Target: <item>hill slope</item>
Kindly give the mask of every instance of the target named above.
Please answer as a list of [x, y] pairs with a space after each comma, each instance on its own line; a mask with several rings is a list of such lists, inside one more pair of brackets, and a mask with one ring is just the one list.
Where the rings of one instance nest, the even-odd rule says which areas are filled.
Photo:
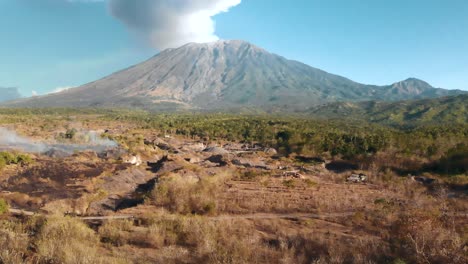
[[381, 87], [361, 84], [339, 76], [331, 74], [296, 61], [292, 61], [266, 51], [249, 43], [241, 41], [219, 41], [214, 43], [200, 44], [188, 44], [179, 48], [166, 50], [142, 63], [116, 73], [97, 81], [59, 93], [15, 102], [9, 106], [48, 107], [120, 107], [167, 108], [224, 109], [246, 107], [271, 108], [292, 110], [303, 109], [328, 102], [376, 100], [396, 100], [434, 97], [458, 94], [463, 92], [436, 89], [421, 80], [411, 79], [388, 86]]
[[468, 124], [468, 95], [459, 95], [432, 99], [428, 99], [404, 101], [388, 103], [389, 102], [378, 102], [372, 101], [368, 102], [348, 103], [332, 103], [310, 109], [308, 113], [314, 116], [329, 118], [338, 118], [359, 119], [366, 120], [377, 123], [393, 125], [405, 125], [428, 124], [432, 123], [437, 124], [445, 123], [450, 124]]

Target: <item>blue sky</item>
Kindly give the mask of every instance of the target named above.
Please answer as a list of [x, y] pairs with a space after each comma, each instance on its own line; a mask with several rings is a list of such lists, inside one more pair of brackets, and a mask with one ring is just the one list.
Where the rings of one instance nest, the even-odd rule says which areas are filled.
[[[279, 0], [244, 0], [240, 4], [214, 17], [216, 24], [216, 35], [223, 39], [241, 39], [249, 41], [270, 51], [349, 78], [358, 82], [383, 85], [413, 77], [425, 80], [437, 87], [468, 90], [468, 0], [302, 0], [289, 1]], [[137, 33], [111, 14], [105, 1], [89, 3], [63, 0], [0, 0], [0, 87], [19, 87], [23, 95], [30, 96], [34, 90], [41, 95], [62, 87], [76, 86], [92, 81], [155, 55], [159, 51]]]

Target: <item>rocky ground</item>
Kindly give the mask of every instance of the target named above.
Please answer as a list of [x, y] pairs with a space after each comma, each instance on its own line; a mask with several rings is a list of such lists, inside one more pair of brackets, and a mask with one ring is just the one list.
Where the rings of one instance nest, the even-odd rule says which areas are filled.
[[[374, 244], [384, 248], [388, 246], [391, 223], [398, 220], [400, 212], [410, 212], [414, 210], [437, 210], [438, 214], [447, 214], [462, 231], [466, 223], [466, 194], [462, 191], [449, 198], [443, 187], [433, 183], [425, 185], [410, 178], [400, 177], [391, 180], [370, 171], [358, 171], [356, 165], [341, 161], [328, 161], [312, 156], [280, 156], [275, 149], [239, 143], [191, 139], [162, 134], [147, 130], [136, 129], [115, 123], [93, 128], [102, 131], [106, 136], [119, 142], [118, 146], [102, 152], [84, 151], [68, 156], [57, 155], [53, 152], [31, 154], [33, 163], [25, 165], [9, 165], [2, 172], [0, 178], [1, 197], [9, 203], [14, 214], [28, 214], [51, 215], [70, 215], [77, 218], [81, 218], [92, 226], [100, 226], [109, 221], [130, 220], [136, 222], [126, 232], [129, 242], [118, 249], [119, 254], [140, 256], [150, 263], [172, 259], [164, 255], [163, 251], [153, 252], [150, 245], [131, 241], [146, 231], [142, 226], [149, 216], [173, 218], [174, 214], [191, 215], [202, 215], [205, 221], [232, 226], [242, 225], [252, 239], [266, 243], [272, 251], [288, 247], [287, 239], [309, 237], [330, 245], [341, 245], [352, 244], [367, 247]], [[352, 173], [362, 173], [369, 177], [366, 182], [352, 183], [345, 181]], [[158, 190], [158, 186], [173, 186], [170, 181], [179, 181], [186, 185], [177, 186], [175, 194]], [[52, 130], [41, 137], [51, 140], [58, 132]], [[21, 126], [20, 130], [26, 136], [32, 135], [34, 131]], [[107, 248], [102, 254], [116, 255], [115, 248]], [[161, 191], [172, 198], [166, 201], [160, 196]], [[198, 201], [204, 202], [200, 207]]]

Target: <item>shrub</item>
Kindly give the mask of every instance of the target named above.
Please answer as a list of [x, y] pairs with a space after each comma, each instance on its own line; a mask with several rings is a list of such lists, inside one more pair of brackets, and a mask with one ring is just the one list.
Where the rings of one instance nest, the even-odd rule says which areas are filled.
[[78, 131], [74, 128], [70, 129], [68, 129], [65, 134], [65, 138], [68, 139], [73, 139]]
[[0, 263], [25, 263], [24, 258], [28, 249], [28, 245], [29, 241], [24, 237], [26, 236], [25, 231], [22, 227], [22, 225], [13, 221], [9, 222], [3, 220], [0, 224]]
[[16, 158], [16, 163], [19, 164], [26, 165], [32, 163], [33, 160], [32, 159], [29, 155], [22, 154], [18, 154]]
[[8, 212], [9, 208], [9, 206], [8, 204], [4, 199], [0, 199], [0, 215], [1, 215]]
[[2, 169], [5, 165], [16, 164], [24, 165], [28, 164], [32, 162], [32, 158], [28, 155], [24, 154], [13, 154], [9, 152], [0, 152], [0, 169]]
[[124, 233], [124, 232], [128, 232], [132, 230], [133, 224], [131, 221], [109, 221], [99, 228], [99, 234], [101, 238], [102, 242], [109, 243], [116, 246], [121, 246], [127, 243], [127, 238]]
[[162, 178], [161, 178], [155, 189], [152, 192], [152, 197], [156, 204], [164, 207], [170, 210], [170, 211], [185, 214], [215, 214], [217, 206], [216, 198], [220, 191], [220, 189], [226, 178], [225, 175], [209, 176], [199, 178], [189, 177], [184, 177], [178, 174], [171, 174]]
[[305, 179], [304, 181], [308, 187], [314, 187], [318, 185], [318, 183], [310, 179]]
[[97, 252], [98, 238], [92, 229], [91, 229], [82, 222], [80, 220], [66, 217], [50, 217], [42, 227], [40, 228], [36, 243], [39, 256], [47, 263], [94, 263], [98, 262]]
[[289, 180], [284, 180], [282, 183], [285, 187], [290, 188], [294, 188], [296, 185], [295, 181], [291, 179]]

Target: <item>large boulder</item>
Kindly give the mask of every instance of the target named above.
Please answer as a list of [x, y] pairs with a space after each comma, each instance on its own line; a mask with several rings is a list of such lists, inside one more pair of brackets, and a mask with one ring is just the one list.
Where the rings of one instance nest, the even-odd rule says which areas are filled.
[[185, 144], [181, 149], [184, 151], [195, 152], [200, 152], [206, 149], [206, 145], [205, 144], [200, 142], [200, 143], [189, 144]]
[[229, 159], [226, 155], [218, 154], [219, 155], [214, 155], [208, 158], [207, 160], [213, 163], [216, 163], [220, 165], [221, 166], [225, 166], [229, 164]]
[[267, 148], [263, 151], [267, 154], [270, 155], [277, 155], [278, 153], [276, 149], [272, 148]]
[[50, 149], [43, 154], [51, 158], [64, 158], [70, 156], [70, 154], [66, 152], [59, 149], [53, 148]]
[[269, 166], [262, 161], [256, 161], [244, 158], [238, 158], [232, 160], [232, 164], [236, 165], [237, 166], [242, 166], [246, 168], [256, 168], [260, 169], [269, 170], [274, 169], [270, 166]]
[[228, 154], [230, 152], [225, 149], [221, 147], [217, 147], [215, 146], [213, 147], [209, 147], [204, 150], [204, 152], [210, 153], [213, 154], [218, 154], [216, 155], [222, 154], [220, 155], [224, 154]]

